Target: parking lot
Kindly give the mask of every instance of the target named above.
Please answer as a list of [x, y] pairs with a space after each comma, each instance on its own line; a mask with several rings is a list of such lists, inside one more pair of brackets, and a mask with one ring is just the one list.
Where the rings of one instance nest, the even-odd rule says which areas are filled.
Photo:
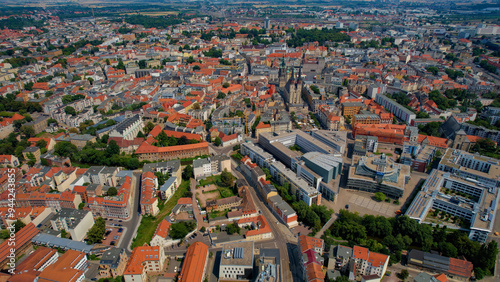
[[107, 226], [106, 228], [106, 232], [104, 236], [105, 239], [102, 240], [102, 244], [112, 246], [116, 246], [118, 243], [123, 233], [123, 228], [119, 227], [111, 227]]

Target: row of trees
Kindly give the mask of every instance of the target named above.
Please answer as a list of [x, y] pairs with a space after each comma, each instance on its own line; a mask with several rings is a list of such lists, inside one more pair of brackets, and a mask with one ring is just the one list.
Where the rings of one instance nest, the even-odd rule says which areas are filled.
[[121, 166], [131, 170], [137, 169], [141, 166], [141, 162], [135, 157], [128, 155], [120, 155], [120, 149], [115, 140], [111, 140], [108, 145], [107, 141], [109, 136], [105, 134], [98, 142], [94, 143], [89, 142], [80, 150], [73, 144], [69, 142], [60, 142], [55, 145], [54, 149], [54, 153], [59, 156], [69, 157], [72, 162], [91, 165]]
[[173, 136], [169, 136], [163, 131], [161, 131], [156, 138], [157, 141], [152, 144], [155, 146], [162, 147], [175, 146], [180, 145], [195, 144], [200, 142], [199, 140], [193, 139], [189, 139], [185, 136], [181, 136], [180, 138], [177, 138]]
[[19, 92], [15, 92], [14, 94], [10, 93], [6, 95], [4, 96], [6, 97], [0, 96], [0, 111], [6, 111], [17, 112], [21, 114], [27, 113], [27, 112], [31, 113], [36, 112], [42, 112], [43, 110], [40, 104], [37, 103], [16, 101], [16, 96]]
[[339, 237], [349, 241], [350, 245], [361, 245], [366, 247], [373, 251], [391, 255], [391, 262], [394, 263], [400, 260], [401, 256], [401, 251], [413, 248], [420, 249], [427, 252], [433, 250], [440, 252], [443, 256], [454, 257], [463, 256], [474, 264], [474, 268], [477, 278], [481, 278], [485, 275], [491, 275], [494, 270], [498, 249], [496, 241], [493, 241], [487, 244], [483, 244], [470, 240], [465, 232], [457, 230], [448, 230], [446, 226], [442, 227], [424, 224], [420, 224], [416, 221], [406, 216], [402, 216], [395, 218], [386, 218], [382, 216], [378, 216], [368, 215], [362, 216], [341, 209], [339, 217], [327, 231], [323, 237], [327, 245], [335, 244], [332, 236]]
[[446, 97], [437, 90], [432, 90], [434, 91], [429, 92], [429, 99], [434, 101], [437, 105], [439, 109], [444, 110], [451, 108], [453, 108], [457, 106], [457, 100], [453, 99], [450, 99]]

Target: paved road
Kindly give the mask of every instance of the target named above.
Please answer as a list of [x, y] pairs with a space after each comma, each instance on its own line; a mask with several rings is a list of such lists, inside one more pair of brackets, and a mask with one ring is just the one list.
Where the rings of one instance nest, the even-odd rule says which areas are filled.
[[[300, 274], [295, 271], [299, 269], [298, 262], [294, 262], [289, 259], [297, 256], [297, 254], [292, 248], [288, 248], [288, 244], [292, 245], [296, 245], [297, 241], [293, 242], [290, 242], [290, 237], [294, 238], [289, 229], [288, 229], [282, 224], [277, 222], [278, 220], [267, 207], [263, 198], [256, 193], [255, 189], [249, 189], [252, 198], [256, 206], [262, 213], [270, 226], [272, 232], [277, 243], [277, 247], [280, 251], [282, 272], [283, 276], [283, 281], [300, 281]], [[248, 187], [255, 187], [248, 184], [247, 180], [240, 172], [236, 170], [236, 164], [234, 160], [232, 160], [232, 170], [238, 179], [242, 179], [246, 182]], [[286, 234], [284, 230], [286, 230], [291, 234]], [[291, 270], [294, 270], [293, 274]]]
[[[232, 151], [232, 149], [236, 144], [225, 147], [218, 147], [211, 143], [209, 143], [209, 151], [213, 153], [215, 154], [213, 155], [223, 155], [230, 156], [230, 154]], [[239, 144], [241, 143], [236, 143]]]
[[193, 206], [193, 210], [195, 217], [197, 221], [197, 228], [198, 230], [202, 228], [203, 227], [207, 228], [211, 225], [209, 223], [205, 223], [203, 220], [203, 215], [202, 217], [200, 209], [197, 203], [196, 194], [196, 183], [197, 181], [192, 178], [190, 180], [192, 196]]
[[123, 248], [126, 250], [127, 256], [131, 254], [130, 246], [134, 237], [136, 229], [140, 223], [140, 215], [139, 217], [140, 207], [139, 202], [140, 200], [141, 172], [137, 171], [134, 171], [133, 183], [136, 185], [133, 185], [131, 197], [132, 197], [132, 208], [131, 206], [132, 215], [129, 220], [118, 223], [118, 220], [108, 221], [108, 223], [112, 223], [121, 224], [124, 229], [124, 233], [117, 247]]

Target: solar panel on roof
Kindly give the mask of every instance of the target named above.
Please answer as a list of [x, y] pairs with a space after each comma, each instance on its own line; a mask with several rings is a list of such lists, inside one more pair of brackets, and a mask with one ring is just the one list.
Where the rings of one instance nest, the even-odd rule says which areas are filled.
[[239, 259], [243, 259], [244, 255], [244, 249], [242, 248], [235, 248], [234, 251], [233, 258]]

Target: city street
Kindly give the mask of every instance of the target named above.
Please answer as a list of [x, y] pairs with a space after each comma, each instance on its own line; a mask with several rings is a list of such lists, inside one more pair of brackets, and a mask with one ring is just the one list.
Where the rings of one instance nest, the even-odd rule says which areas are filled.
[[125, 221], [119, 222], [119, 220], [108, 220], [107, 223], [121, 224], [123, 229], [123, 234], [117, 246], [126, 250], [127, 255], [131, 254], [130, 246], [134, 237], [137, 228], [140, 223], [141, 217], [139, 213], [140, 211], [140, 197], [141, 175], [141, 171], [134, 171], [134, 182], [133, 189], [131, 195], [132, 199], [131, 214], [131, 218]]
[[[301, 277], [295, 270], [300, 269], [298, 262], [293, 259], [299, 255], [293, 248], [288, 246], [290, 243], [296, 246], [297, 240], [290, 231], [290, 230], [280, 223], [275, 225], [275, 223], [280, 221], [268, 208], [265, 204], [265, 201], [260, 194], [256, 192], [256, 189], [249, 189], [251, 195], [258, 210], [260, 210], [268, 222], [274, 236], [275, 241], [277, 242], [277, 246], [280, 251], [282, 272], [284, 281], [300, 281]], [[251, 185], [249, 185], [246, 179], [236, 168], [236, 162], [232, 159], [232, 170], [238, 179], [246, 180], [247, 186], [255, 188]], [[293, 268], [294, 272], [291, 271]]]

